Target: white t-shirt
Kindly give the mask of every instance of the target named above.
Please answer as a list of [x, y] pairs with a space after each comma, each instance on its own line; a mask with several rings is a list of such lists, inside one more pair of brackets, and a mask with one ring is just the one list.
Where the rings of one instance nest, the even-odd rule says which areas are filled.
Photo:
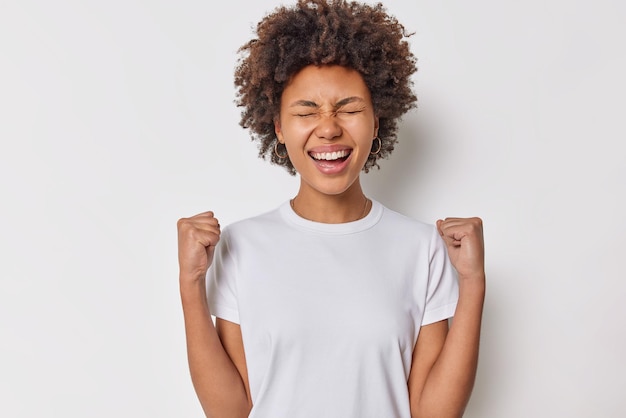
[[370, 212], [364, 219], [342, 224], [325, 224], [305, 220], [294, 213], [288, 201], [273, 211], [229, 225], [223, 230], [208, 277], [208, 299], [212, 315], [241, 325], [253, 407], [250, 418], [410, 418], [407, 382], [411, 366], [413, 349], [421, 326], [453, 316], [458, 298], [457, 275], [449, 261], [445, 246], [435, 227], [403, 216], [374, 201]]

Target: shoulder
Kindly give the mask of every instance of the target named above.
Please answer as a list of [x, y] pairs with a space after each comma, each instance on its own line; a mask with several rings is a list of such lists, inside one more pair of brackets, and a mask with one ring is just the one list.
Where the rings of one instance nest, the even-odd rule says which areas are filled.
[[279, 212], [281, 207], [279, 207], [248, 218], [241, 219], [229, 224], [222, 228], [222, 236], [225, 238], [230, 239], [245, 235], [260, 233], [265, 233], [269, 229], [275, 229], [277, 225], [281, 223], [281, 218]]

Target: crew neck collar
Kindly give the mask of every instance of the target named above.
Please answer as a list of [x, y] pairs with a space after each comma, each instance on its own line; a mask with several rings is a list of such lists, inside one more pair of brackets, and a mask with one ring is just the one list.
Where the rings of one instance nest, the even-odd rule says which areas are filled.
[[289, 200], [283, 203], [279, 208], [280, 213], [284, 220], [298, 228], [312, 232], [327, 234], [335, 234], [339, 235], [355, 233], [371, 228], [379, 221], [382, 216], [384, 206], [375, 200], [371, 199], [372, 204], [369, 213], [364, 217], [354, 221], [343, 223], [325, 223], [312, 221], [301, 217], [293, 211]]

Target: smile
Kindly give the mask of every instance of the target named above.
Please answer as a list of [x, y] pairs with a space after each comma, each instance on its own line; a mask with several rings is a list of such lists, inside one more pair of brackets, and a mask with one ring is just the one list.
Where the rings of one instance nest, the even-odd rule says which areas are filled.
[[350, 155], [351, 151], [349, 150], [340, 150], [342, 151], [330, 152], [311, 152], [309, 153], [312, 158], [316, 160], [323, 160], [328, 161], [341, 160], [346, 158]]

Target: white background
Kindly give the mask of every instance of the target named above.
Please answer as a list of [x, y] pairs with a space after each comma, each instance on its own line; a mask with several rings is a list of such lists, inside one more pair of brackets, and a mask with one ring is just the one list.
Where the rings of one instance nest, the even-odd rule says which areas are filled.
[[[273, 208], [295, 194], [298, 179], [256, 157], [256, 147], [239, 125], [232, 78], [237, 48], [252, 36], [253, 24], [278, 3], [268, 0], [222, 2], [145, 0], [75, 1], [0, 0], [0, 417], [201, 417], [187, 370], [182, 319], [178, 293], [175, 225], [177, 218], [213, 208], [223, 224]], [[466, 417], [494, 418], [541, 417], [626, 417], [625, 321], [626, 317], [626, 243], [625, 73], [626, 5], [618, 1], [422, 1], [388, 0], [386, 5], [414, 35], [410, 40], [420, 63], [415, 79], [420, 108], [404, 118], [396, 153], [363, 179], [368, 194], [392, 208], [428, 222], [447, 216], [482, 216], [485, 225], [489, 287], [485, 313], [479, 374]]]

